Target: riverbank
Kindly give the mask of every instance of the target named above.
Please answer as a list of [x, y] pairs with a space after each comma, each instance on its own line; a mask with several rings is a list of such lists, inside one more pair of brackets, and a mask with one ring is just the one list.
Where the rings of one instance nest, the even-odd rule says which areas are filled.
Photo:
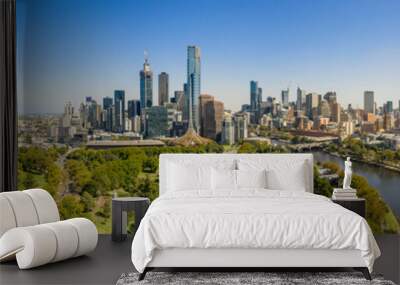
[[[387, 169], [386, 168], [353, 160], [353, 173], [365, 178], [371, 186], [378, 190], [381, 195], [383, 199], [392, 209], [396, 217], [400, 217], [400, 193], [399, 189], [400, 181], [400, 176], [399, 172]], [[315, 151], [312, 151], [314, 157], [314, 161], [323, 163], [329, 161], [338, 164], [343, 170], [345, 158], [343, 158], [339, 155], [335, 155], [321, 150]]]
[[[351, 160], [379, 167], [382, 167], [386, 169], [400, 173], [400, 167], [397, 167], [384, 164], [360, 159], [356, 157], [351, 157]], [[327, 150], [322, 148], [321, 151], [322, 151], [333, 156], [340, 157], [338, 158], [346, 159], [347, 156], [345, 155], [341, 155], [337, 152], [330, 152]]]

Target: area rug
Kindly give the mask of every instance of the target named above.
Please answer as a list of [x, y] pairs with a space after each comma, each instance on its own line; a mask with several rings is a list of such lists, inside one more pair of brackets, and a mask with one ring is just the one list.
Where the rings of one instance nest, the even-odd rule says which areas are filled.
[[377, 275], [373, 275], [373, 281], [366, 280], [360, 272], [320, 272], [316, 273], [310, 272], [148, 272], [144, 280], [138, 281], [139, 273], [132, 273], [122, 274], [116, 285], [132, 285], [141, 284], [139, 285], [154, 284], [161, 285], [166, 284], [179, 285], [190, 284], [237, 285], [256, 284], [279, 285], [315, 284], [334, 285], [356, 285], [360, 284], [377, 285], [396, 285], [392, 281], [384, 280], [382, 276]]

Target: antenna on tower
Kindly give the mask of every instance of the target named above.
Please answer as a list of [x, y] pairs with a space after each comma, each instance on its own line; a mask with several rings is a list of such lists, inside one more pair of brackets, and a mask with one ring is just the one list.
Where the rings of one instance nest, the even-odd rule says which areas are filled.
[[144, 53], [145, 64], [146, 63], [148, 62], [148, 52], [145, 48]]

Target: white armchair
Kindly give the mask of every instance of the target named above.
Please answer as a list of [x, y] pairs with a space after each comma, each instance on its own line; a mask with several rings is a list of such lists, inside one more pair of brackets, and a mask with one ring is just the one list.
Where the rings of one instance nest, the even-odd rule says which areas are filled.
[[95, 249], [98, 238], [98, 233], [96, 227], [90, 220], [83, 218], [76, 218], [60, 221], [59, 213], [55, 201], [47, 191], [40, 189], [29, 189], [31, 190], [7, 192], [0, 193], [0, 262], [16, 258], [18, 265], [20, 269], [26, 269], [83, 255]]

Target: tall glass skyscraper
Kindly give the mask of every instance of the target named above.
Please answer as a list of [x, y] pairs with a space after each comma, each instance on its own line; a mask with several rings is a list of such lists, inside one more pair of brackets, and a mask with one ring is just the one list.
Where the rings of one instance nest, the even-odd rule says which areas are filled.
[[153, 74], [151, 70], [150, 65], [148, 61], [148, 58], [146, 56], [145, 61], [143, 66], [143, 70], [140, 71], [140, 103], [142, 108], [147, 108], [152, 106], [153, 104]]
[[117, 132], [123, 133], [124, 132], [125, 114], [125, 91], [123, 90], [115, 90], [114, 93], [114, 121], [115, 123], [114, 127], [114, 131]]
[[251, 111], [255, 112], [257, 110], [258, 94], [258, 82], [256, 81], [250, 81], [250, 107]]
[[364, 110], [365, 112], [375, 114], [375, 110], [374, 91], [364, 91]]
[[200, 94], [201, 87], [200, 82], [201, 77], [200, 58], [200, 48], [195, 46], [188, 46], [187, 51], [187, 87], [185, 91], [186, 101], [186, 106], [188, 113], [189, 126], [198, 132], [199, 130], [199, 123], [200, 121], [198, 107], [198, 102]]

